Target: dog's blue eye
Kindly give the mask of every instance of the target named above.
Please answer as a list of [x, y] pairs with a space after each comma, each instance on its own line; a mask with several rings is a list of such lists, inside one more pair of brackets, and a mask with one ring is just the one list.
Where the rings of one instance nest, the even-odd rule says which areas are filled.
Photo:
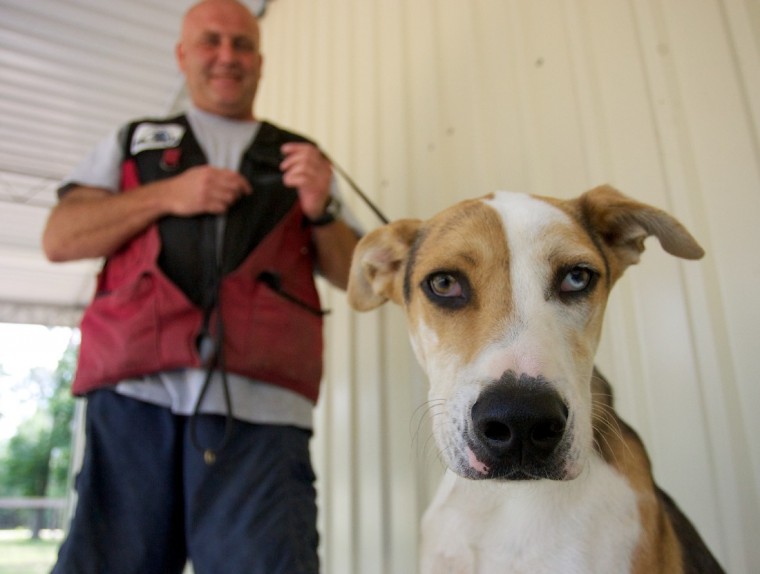
[[593, 271], [585, 267], [577, 266], [568, 271], [560, 283], [559, 290], [561, 294], [579, 293], [585, 291], [591, 285], [595, 275]]
[[461, 297], [463, 294], [462, 286], [461, 284], [454, 275], [447, 273], [441, 273], [432, 276], [428, 282], [431, 292], [440, 297]]

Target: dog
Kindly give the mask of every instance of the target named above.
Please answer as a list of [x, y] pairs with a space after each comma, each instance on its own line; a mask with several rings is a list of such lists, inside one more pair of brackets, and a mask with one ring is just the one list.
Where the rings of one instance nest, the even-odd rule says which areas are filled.
[[348, 287], [348, 303], [358, 311], [372, 310], [390, 299], [405, 311], [413, 350], [430, 383], [429, 402], [434, 436], [447, 471], [422, 523], [421, 566], [422, 574], [493, 574], [514, 573], [589, 574], [720, 573], [722, 569], [676, 504], [654, 483], [649, 459], [641, 440], [615, 413], [610, 386], [593, 365], [609, 291], [628, 266], [638, 262], [647, 236], [655, 235], [666, 252], [684, 259], [700, 259], [705, 253], [686, 228], [664, 211], [629, 198], [610, 186], [599, 186], [570, 201], [503, 191], [458, 203], [426, 221], [403, 218], [363, 236], [354, 253]]

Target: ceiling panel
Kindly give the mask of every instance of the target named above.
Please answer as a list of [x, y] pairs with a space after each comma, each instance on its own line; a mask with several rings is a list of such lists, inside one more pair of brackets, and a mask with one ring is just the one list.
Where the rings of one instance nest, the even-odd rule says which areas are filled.
[[62, 322], [75, 317], [91, 296], [93, 275], [101, 262], [91, 261], [67, 264], [49, 264], [40, 252], [40, 235], [50, 207], [54, 204], [57, 184], [102, 136], [134, 117], [168, 114], [182, 95], [182, 78], [176, 68], [173, 54], [182, 15], [194, 0], [0, 0], [0, 321]]

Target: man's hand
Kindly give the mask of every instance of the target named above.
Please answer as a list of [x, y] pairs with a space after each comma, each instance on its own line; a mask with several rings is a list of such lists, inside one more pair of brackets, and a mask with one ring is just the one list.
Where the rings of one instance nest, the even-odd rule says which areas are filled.
[[214, 214], [223, 214], [243, 195], [252, 194], [252, 188], [246, 179], [238, 173], [230, 170], [203, 165], [191, 168], [179, 175], [169, 180], [168, 199], [171, 214], [179, 216], [190, 216], [207, 213]]
[[[280, 148], [285, 158], [279, 166], [284, 173], [283, 178], [284, 185], [297, 189], [301, 208], [307, 218], [316, 220], [323, 216], [329, 199], [332, 170], [330, 162], [318, 148], [308, 143], [287, 143]], [[343, 220], [337, 220], [329, 225], [317, 227], [313, 227], [313, 239], [316, 250], [316, 264], [321, 274], [334, 286], [345, 290], [353, 251], [358, 239], [357, 235]]]
[[51, 211], [43, 236], [43, 248], [50, 261], [67, 261], [92, 257], [109, 256], [132, 238], [165, 215], [188, 216], [203, 214], [222, 214], [243, 195], [253, 193], [250, 185], [238, 172], [199, 165], [173, 177], [149, 183], [124, 193], [112, 193], [107, 190], [80, 186], [71, 189]]
[[283, 183], [287, 186], [297, 190], [301, 208], [308, 219], [316, 219], [323, 215], [329, 198], [330, 184], [332, 177], [332, 168], [329, 162], [317, 147], [309, 143], [286, 143], [281, 148], [281, 152], [285, 156], [279, 168], [283, 171]]

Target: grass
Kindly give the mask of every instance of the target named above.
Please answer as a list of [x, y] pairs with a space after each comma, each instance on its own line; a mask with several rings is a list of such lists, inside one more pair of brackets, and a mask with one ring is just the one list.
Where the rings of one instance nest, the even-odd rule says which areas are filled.
[[[62, 541], [62, 531], [42, 531], [40, 540], [32, 540], [30, 529], [15, 529], [13, 530], [0, 530], [0, 574], [49, 574], [56, 560], [59, 547]], [[183, 574], [193, 574], [192, 566], [188, 563]]]
[[30, 530], [16, 529], [14, 530], [0, 530], [0, 574], [48, 574], [53, 566], [61, 540], [60, 534], [43, 531], [41, 540], [32, 540]]

